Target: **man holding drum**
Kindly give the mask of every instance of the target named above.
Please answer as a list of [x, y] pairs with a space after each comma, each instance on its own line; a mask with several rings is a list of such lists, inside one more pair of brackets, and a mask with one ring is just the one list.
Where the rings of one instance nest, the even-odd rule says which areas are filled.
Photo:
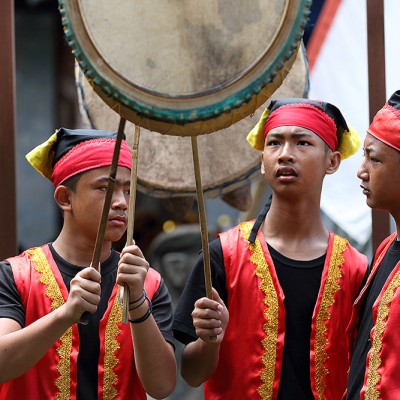
[[176, 311], [173, 329], [176, 338], [185, 344], [182, 356], [182, 376], [192, 386], [204, 385], [205, 399], [340, 399], [345, 391], [349, 364], [349, 352], [345, 332], [351, 316], [353, 302], [357, 296], [367, 268], [367, 258], [352, 247], [347, 240], [327, 230], [323, 225], [320, 212], [320, 196], [325, 175], [335, 173], [342, 159], [355, 153], [360, 143], [358, 135], [349, 129], [340, 111], [329, 103], [301, 99], [273, 100], [248, 138], [250, 145], [263, 152], [261, 170], [273, 192], [271, 204], [262, 211], [256, 221], [244, 222], [224, 233], [210, 243], [213, 286], [213, 299], [204, 298], [203, 265], [201, 256], [189, 278]]
[[[138, 246], [133, 243], [125, 247], [120, 254], [112, 249], [112, 242], [119, 240], [127, 228], [127, 214], [130, 184], [131, 152], [126, 142], [122, 140], [109, 212], [102, 245], [99, 270], [90, 266], [109, 180], [109, 175], [117, 134], [104, 131], [86, 130], [70, 130], [61, 128], [47, 141], [27, 155], [28, 161], [43, 175], [51, 180], [55, 187], [54, 198], [63, 213], [63, 227], [55, 241], [26, 251], [0, 263], [0, 395], [0, 399], [115, 399], [146, 399], [146, 392], [157, 398], [166, 397], [173, 390], [176, 379], [176, 367], [173, 348], [171, 299], [161, 276], [149, 266]], [[121, 295], [118, 288], [126, 284], [130, 288], [129, 309], [129, 324], [122, 324]], [[91, 312], [88, 324], [78, 324], [84, 312]]]

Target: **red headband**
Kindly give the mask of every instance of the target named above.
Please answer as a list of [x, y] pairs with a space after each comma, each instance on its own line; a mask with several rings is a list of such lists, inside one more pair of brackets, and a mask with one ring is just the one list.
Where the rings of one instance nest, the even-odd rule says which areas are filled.
[[323, 111], [317, 107], [304, 103], [298, 103], [292, 104], [283, 105], [271, 113], [268, 117], [264, 131], [264, 139], [268, 132], [274, 128], [282, 126], [299, 126], [310, 130], [317, 134], [334, 152], [337, 148], [338, 144], [337, 129], [334, 120]]
[[373, 120], [367, 131], [369, 133], [378, 139], [396, 150], [400, 151], [400, 112], [388, 104], [386, 104], [382, 109], [378, 111]]
[[[61, 184], [66, 180], [79, 173], [97, 168], [111, 165], [113, 156], [116, 139], [108, 139], [103, 138], [99, 139], [88, 140], [80, 143], [74, 147], [55, 164], [50, 180], [53, 182], [55, 188]], [[130, 168], [132, 159], [130, 149], [126, 141], [122, 141], [119, 155], [118, 166]]]

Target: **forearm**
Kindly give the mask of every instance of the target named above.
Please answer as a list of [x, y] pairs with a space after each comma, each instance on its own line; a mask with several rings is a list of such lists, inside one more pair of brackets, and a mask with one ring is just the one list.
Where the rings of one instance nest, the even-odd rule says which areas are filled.
[[194, 342], [190, 343], [183, 348], [182, 357], [181, 374], [184, 380], [192, 387], [198, 387], [213, 375], [217, 367], [219, 359], [219, 353], [220, 343], [214, 342], [205, 343], [202, 339], [198, 339]]
[[134, 345], [134, 353], [136, 369], [146, 392], [151, 396], [155, 398], [165, 398], [171, 393], [175, 386], [176, 382], [176, 366], [173, 348], [164, 338], [159, 330], [154, 318], [151, 316], [145, 321], [137, 324], [131, 323], [132, 338]]
[[49, 349], [62, 335], [67, 330], [71, 324], [64, 315], [63, 310], [60, 308], [20, 330], [20, 325], [13, 320], [7, 320], [3, 319], [0, 335], [0, 383], [13, 379], [20, 376], [26, 372], [38, 362]]

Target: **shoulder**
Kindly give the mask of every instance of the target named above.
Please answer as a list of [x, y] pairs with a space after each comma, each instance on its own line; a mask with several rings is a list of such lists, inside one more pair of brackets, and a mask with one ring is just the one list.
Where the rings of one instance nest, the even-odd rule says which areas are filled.
[[392, 243], [396, 238], [398, 233], [394, 232], [382, 241], [378, 247], [375, 254], [375, 257], [381, 253], [387, 248], [389, 247], [388, 245]]
[[[253, 219], [249, 221], [244, 221], [224, 232], [219, 233], [219, 238], [221, 239], [221, 243], [223, 248], [227, 245], [232, 245], [232, 243], [238, 242], [240, 238], [247, 240], [249, 239], [255, 222]], [[257, 235], [257, 231], [253, 234]]]
[[148, 270], [145, 281], [145, 289], [148, 295], [152, 297], [159, 289], [162, 279], [160, 273], [154, 269], [150, 267]]
[[341, 242], [345, 246], [344, 250], [342, 254], [344, 258], [345, 263], [352, 266], [353, 268], [357, 266], [364, 270], [366, 269], [368, 264], [368, 260], [367, 256], [362, 253], [349, 243], [348, 239], [345, 238], [335, 233], [333, 233], [335, 239]]
[[0, 261], [0, 282], [4, 282], [3, 281], [1, 278], [2, 276], [7, 275], [11, 275], [12, 277], [12, 269], [10, 264], [7, 259], [2, 261]]
[[33, 256], [38, 255], [41, 253], [45, 255], [51, 250], [49, 250], [49, 246], [48, 244], [44, 244], [44, 245], [27, 249], [18, 255], [4, 259], [12, 266], [21, 264], [22, 265], [29, 264]]

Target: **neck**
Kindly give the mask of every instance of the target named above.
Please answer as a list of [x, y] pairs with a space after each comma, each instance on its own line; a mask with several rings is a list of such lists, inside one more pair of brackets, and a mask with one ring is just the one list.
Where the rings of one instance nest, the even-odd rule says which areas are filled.
[[[53, 243], [53, 246], [56, 252], [65, 260], [75, 265], [82, 266], [90, 266], [92, 261], [95, 245], [95, 241], [91, 240], [86, 240], [83, 238], [66, 235], [62, 230], [61, 233]], [[109, 257], [111, 250], [111, 242], [104, 242], [102, 248], [100, 258], [100, 262], [105, 261]], [[98, 266], [93, 266], [97, 269]]]
[[310, 202], [300, 202], [293, 204], [293, 200], [287, 201], [273, 197], [271, 207], [265, 219], [262, 230], [266, 240], [270, 245], [283, 254], [290, 258], [301, 260], [307, 260], [315, 258], [325, 254], [328, 243], [329, 233], [322, 223], [320, 211], [319, 202], [314, 203]]

